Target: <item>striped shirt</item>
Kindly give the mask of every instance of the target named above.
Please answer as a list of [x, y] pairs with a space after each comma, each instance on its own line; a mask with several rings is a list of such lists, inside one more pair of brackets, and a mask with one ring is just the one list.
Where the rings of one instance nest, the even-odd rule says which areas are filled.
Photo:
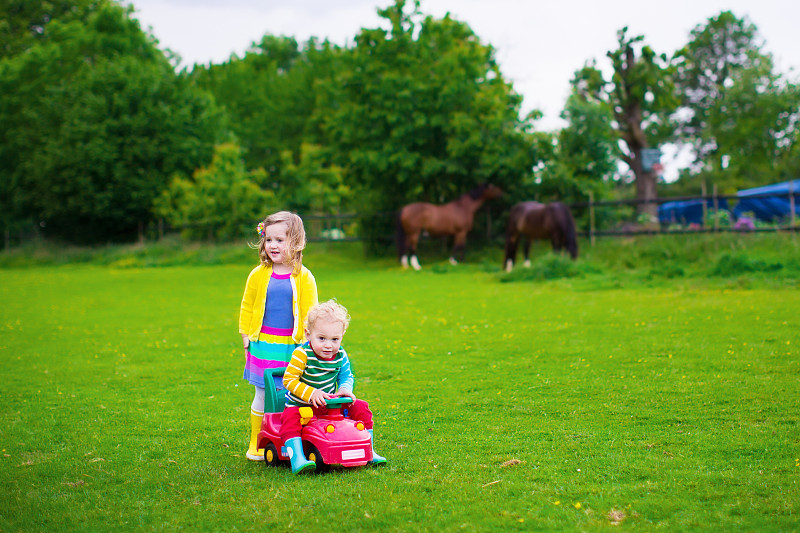
[[309, 404], [313, 390], [318, 389], [330, 394], [337, 392], [352, 392], [354, 380], [346, 351], [341, 346], [333, 358], [327, 360], [318, 357], [311, 348], [308, 341], [294, 350], [290, 361], [284, 375], [283, 382], [287, 390], [285, 400], [286, 406], [305, 406]]

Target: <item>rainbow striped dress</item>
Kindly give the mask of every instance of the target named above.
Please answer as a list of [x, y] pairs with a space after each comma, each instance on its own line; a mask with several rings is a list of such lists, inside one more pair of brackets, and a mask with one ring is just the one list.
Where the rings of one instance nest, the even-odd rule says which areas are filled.
[[[251, 341], [247, 353], [243, 378], [258, 387], [265, 387], [264, 378], [264, 370], [270, 368], [285, 368], [290, 361], [293, 350], [299, 345], [293, 340], [294, 320], [292, 309], [293, 293], [291, 283], [291, 274], [280, 275], [273, 272], [268, 284], [264, 316], [261, 329], [257, 341]], [[283, 389], [282, 377], [275, 377], [274, 382], [277, 389]]]

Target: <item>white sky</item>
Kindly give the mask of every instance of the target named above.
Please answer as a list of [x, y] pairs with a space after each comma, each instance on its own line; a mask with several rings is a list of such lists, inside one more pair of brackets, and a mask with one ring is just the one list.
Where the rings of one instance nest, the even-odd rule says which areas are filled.
[[[551, 130], [564, 126], [559, 116], [569, 92], [569, 82], [575, 72], [589, 60], [596, 59], [599, 68], [608, 69], [605, 53], [615, 48], [617, 31], [627, 25], [629, 36], [642, 35], [655, 52], [669, 55], [688, 42], [690, 30], [724, 10], [730, 10], [738, 17], [746, 17], [756, 25], [765, 43], [763, 49], [775, 58], [778, 70], [797, 80], [800, 68], [800, 39], [797, 35], [800, 18], [800, 0], [675, 0], [665, 3], [641, 0], [421, 0], [421, 12], [440, 18], [449, 12], [452, 18], [467, 23], [484, 44], [492, 45], [504, 76], [523, 97], [522, 114], [540, 108], [545, 117], [536, 124], [540, 130]], [[159, 40], [161, 48], [168, 48], [182, 57], [184, 66], [225, 62], [233, 53], [241, 57], [253, 42], [258, 42], [264, 34], [292, 36], [301, 44], [313, 36], [341, 45], [350, 45], [360, 29], [384, 26], [376, 10], [394, 3], [390, 0], [122, 0], [135, 6], [134, 16]], [[673, 165], [665, 158], [667, 171]]]

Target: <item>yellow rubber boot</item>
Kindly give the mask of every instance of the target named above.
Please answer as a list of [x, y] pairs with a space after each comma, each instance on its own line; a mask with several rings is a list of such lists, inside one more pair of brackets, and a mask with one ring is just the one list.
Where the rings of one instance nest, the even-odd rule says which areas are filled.
[[251, 425], [251, 433], [249, 447], [246, 456], [249, 460], [258, 461], [264, 461], [264, 449], [257, 449], [257, 440], [261, 427], [263, 413], [257, 412], [251, 409], [250, 419]]

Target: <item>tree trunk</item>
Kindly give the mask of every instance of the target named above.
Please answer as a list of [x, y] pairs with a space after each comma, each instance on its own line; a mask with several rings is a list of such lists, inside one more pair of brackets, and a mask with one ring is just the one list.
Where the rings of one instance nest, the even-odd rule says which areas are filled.
[[648, 214], [653, 222], [657, 221], [658, 213], [658, 204], [653, 201], [657, 199], [657, 191], [656, 187], [657, 181], [657, 175], [653, 172], [641, 172], [636, 179], [637, 199], [640, 203], [637, 204], [637, 214]]
[[657, 189], [657, 175], [653, 170], [645, 171], [643, 166], [642, 153], [643, 147], [637, 147], [634, 151], [633, 156], [629, 162], [634, 173], [636, 185], [636, 198], [638, 202], [636, 208], [637, 215], [647, 214], [650, 218], [650, 222], [657, 222], [658, 210], [658, 205], [654, 200], [658, 198]]
[[628, 43], [625, 48], [625, 60], [619, 67], [619, 73], [621, 80], [618, 89], [622, 105], [620, 110], [615, 112], [616, 118], [620, 126], [621, 135], [629, 150], [628, 157], [624, 159], [634, 173], [636, 184], [636, 197], [638, 202], [636, 208], [637, 215], [648, 215], [647, 224], [657, 223], [658, 204], [650, 201], [657, 200], [657, 174], [651, 169], [645, 170], [643, 166], [642, 152], [648, 145], [647, 135], [643, 127], [644, 115], [643, 108], [644, 100], [636, 96], [632, 89], [642, 82], [632, 77], [633, 70], [637, 63], [633, 47]]

